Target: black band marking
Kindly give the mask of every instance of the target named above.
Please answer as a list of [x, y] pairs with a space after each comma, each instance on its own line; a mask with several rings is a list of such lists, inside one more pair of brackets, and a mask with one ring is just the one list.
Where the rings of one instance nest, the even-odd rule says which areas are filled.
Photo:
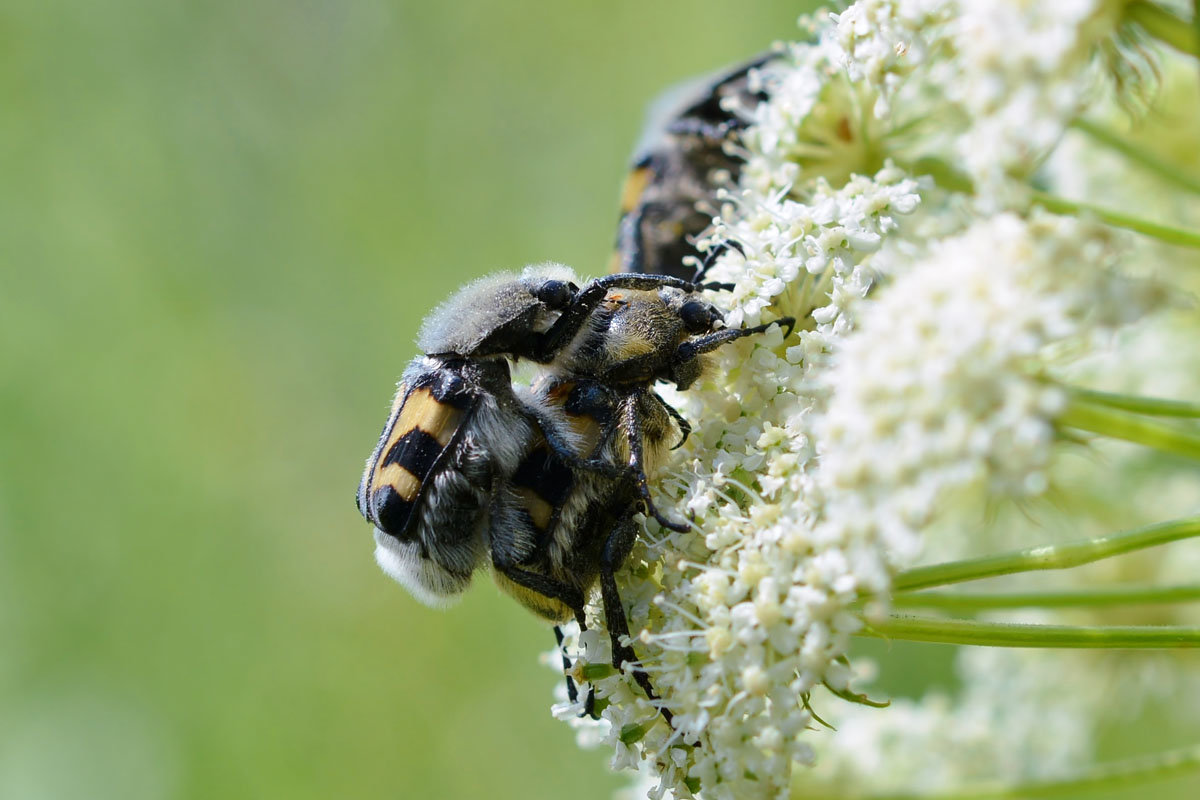
[[404, 499], [393, 489], [389, 485], [376, 490], [371, 499], [376, 525], [382, 531], [403, 541], [413, 538], [404, 535], [416, 503]]
[[513, 478], [513, 483], [517, 486], [530, 489], [545, 501], [553, 508], [559, 508], [566, 500], [573, 485], [573, 476], [570, 468], [546, 448], [538, 448], [529, 453], [519, 466]]
[[423, 482], [443, 449], [442, 445], [430, 434], [416, 427], [405, 433], [389, 450], [382, 463], [382, 468], [393, 464], [398, 464]]

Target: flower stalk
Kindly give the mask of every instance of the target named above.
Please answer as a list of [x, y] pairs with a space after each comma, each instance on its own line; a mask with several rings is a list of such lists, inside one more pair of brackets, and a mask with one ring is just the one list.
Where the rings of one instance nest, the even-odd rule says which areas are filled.
[[1058, 419], [1061, 425], [1150, 447], [1165, 452], [1200, 460], [1200, 434], [1148, 419], [1120, 409], [1087, 403], [1077, 398]]
[[[1089, 791], [1118, 789], [1122, 786], [1166, 779], [1200, 771], [1200, 745], [1155, 754], [1095, 765], [1066, 777], [1007, 785], [999, 784], [968, 786], [950, 793], [905, 794], [835, 795], [839, 800], [909, 800], [1015, 800], [1019, 798], [1043, 798], [1079, 795]], [[809, 800], [831, 800], [835, 796], [813, 793], [803, 795]]]
[[1075, 387], [1065, 387], [1078, 403], [1099, 406], [1141, 414], [1156, 416], [1188, 418], [1200, 418], [1200, 404], [1189, 402], [1105, 392]]
[[1178, 626], [1078, 626], [990, 622], [970, 620], [925, 618], [905, 615], [890, 615], [882, 620], [872, 620], [858, 635], [894, 640], [993, 647], [1044, 648], [1159, 649], [1192, 648], [1200, 647], [1200, 627]]
[[1186, 167], [1169, 162], [1110, 129], [1081, 116], [1072, 122], [1072, 126], [1096, 141], [1134, 162], [1161, 179], [1192, 193], [1200, 194], [1200, 178], [1191, 174]]
[[[1200, 248], [1200, 231], [1160, 223], [1096, 205], [1074, 200], [1045, 191], [1033, 190], [1029, 195], [1032, 203], [1052, 213], [1078, 217], [1091, 217], [1110, 226], [1136, 232], [1172, 245], [1190, 248]], [[969, 178], [950, 164], [939, 158], [925, 157], [911, 163], [907, 167], [917, 174], [929, 175], [942, 189], [974, 195], [975, 187]], [[1175, 180], [1181, 179], [1177, 172]], [[1191, 180], [1184, 175], [1183, 180]], [[1164, 164], [1164, 170], [1170, 170]]]
[[1053, 213], [1074, 216], [1089, 216], [1111, 226], [1136, 232], [1168, 244], [1190, 248], [1200, 248], [1200, 232], [1185, 228], [1163, 224], [1092, 204], [1072, 200], [1042, 191], [1035, 191], [1031, 193], [1033, 203]]
[[1041, 546], [974, 558], [914, 568], [897, 574], [892, 589], [897, 593], [979, 579], [1032, 571], [1066, 569], [1142, 549], [1200, 536], [1200, 515], [1106, 536], [1062, 544]]
[[1136, 0], [1128, 5], [1125, 10], [1126, 19], [1139, 25], [1151, 36], [1185, 55], [1200, 56], [1200, 30], [1192, 23], [1155, 3], [1144, 0]]
[[1171, 586], [1123, 586], [1082, 589], [992, 593], [976, 592], [967, 593], [926, 591], [897, 593], [891, 600], [891, 606], [898, 609], [919, 608], [966, 612], [1028, 608], [1099, 608], [1103, 607], [1182, 603], [1200, 601], [1200, 583]]

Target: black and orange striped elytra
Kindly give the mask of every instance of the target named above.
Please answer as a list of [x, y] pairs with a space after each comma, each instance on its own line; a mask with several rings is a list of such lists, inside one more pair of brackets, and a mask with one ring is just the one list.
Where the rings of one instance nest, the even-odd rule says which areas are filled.
[[718, 251], [701, 254], [696, 247], [696, 239], [710, 226], [717, 211], [716, 194], [719, 187], [736, 185], [743, 162], [734, 149], [738, 133], [747, 125], [745, 115], [766, 96], [750, 88], [749, 73], [776, 56], [768, 53], [735, 67], [669, 90], [651, 106], [646, 124], [621, 193], [619, 220], [611, 272], [666, 274], [697, 281]]
[[[358, 509], [375, 528], [376, 558], [382, 568], [425, 604], [443, 605], [460, 595], [489, 554], [489, 511], [495, 487], [510, 480], [535, 442], [543, 442], [576, 471], [614, 471], [612, 465], [578, 458], [562, 426], [525, 392], [513, 389], [509, 363], [520, 358], [546, 364], [570, 343], [611, 288], [643, 289], [668, 285], [693, 292], [693, 284], [666, 276], [612, 275], [577, 286], [574, 274], [561, 265], [546, 265], [478, 280], [462, 288], [425, 320], [417, 342], [424, 352], [406, 368], [381, 435], [367, 463], [357, 494]], [[535, 592], [542, 586], [538, 576], [527, 576], [515, 565], [504, 575]]]
[[[378, 446], [378, 452], [371, 457], [374, 467], [369, 482], [374, 487], [372, 503], [381, 527], [387, 530], [402, 530], [407, 527], [422, 487], [444, 453], [448, 453], [460, 432], [463, 416], [474, 406], [474, 398], [465, 391], [466, 382], [460, 371], [466, 364], [442, 364], [435, 369], [417, 373], [415, 386], [400, 382], [393, 406]], [[483, 376], [490, 365], [484, 365], [477, 382], [484, 384], [506, 381], [507, 375]]]
[[511, 431], [514, 436], [531, 437], [536, 425], [513, 394], [506, 360], [470, 360], [423, 356], [415, 359], [404, 373], [380, 440], [368, 461], [358, 494], [359, 511], [375, 525], [376, 557], [381, 567], [425, 604], [443, 605], [464, 590], [486, 550], [480, 526], [480, 516], [487, 505], [494, 473], [519, 458], [519, 453], [481, 444], [497, 430]]

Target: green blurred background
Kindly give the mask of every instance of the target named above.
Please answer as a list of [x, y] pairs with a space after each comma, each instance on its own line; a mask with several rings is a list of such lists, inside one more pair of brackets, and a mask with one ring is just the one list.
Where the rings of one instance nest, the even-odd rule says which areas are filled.
[[0, 798], [608, 797], [625, 780], [606, 773], [604, 753], [578, 751], [569, 730], [548, 716], [554, 675], [537, 664], [551, 633], [483, 579], [452, 612], [426, 610], [380, 573], [351, 497], [424, 313], [465, 280], [490, 271], [554, 258], [593, 274], [605, 268], [624, 166], [647, 100], [678, 79], [724, 66], [791, 34], [804, 2], [729, 3], [704, 1], [386, 3], [373, 0], [121, 0], [7, 0], [0, 8], [0, 505]]

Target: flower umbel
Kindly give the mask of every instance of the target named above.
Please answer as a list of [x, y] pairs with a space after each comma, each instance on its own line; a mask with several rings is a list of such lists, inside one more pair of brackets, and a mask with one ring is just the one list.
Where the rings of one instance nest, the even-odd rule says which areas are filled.
[[[579, 718], [583, 703], [556, 707], [588, 743], [612, 748], [614, 766], [639, 770], [650, 797], [789, 797], [796, 786], [891, 792], [952, 791], [969, 781], [1051, 779], [1083, 770], [1097, 756], [1089, 706], [1105, 700], [1100, 682], [1079, 681], [1051, 713], [1013, 699], [1066, 668], [1098, 678], [1137, 671], [1128, 658], [1103, 652], [1106, 615], [1046, 609], [1020, 620], [1096, 627], [1099, 654], [1035, 657], [1024, 651], [965, 651], [958, 661], [957, 692], [917, 692], [882, 710], [851, 686], [866, 664], [852, 647], [855, 636], [888, 619], [897, 575], [919, 563], [1029, 544], [1011, 532], [1025, 521], [1032, 543], [1072, 539], [1161, 520], [1152, 501], [1131, 505], [1127, 498], [1159, 488], [1178, 463], [1156, 461], [1156, 450], [1200, 454], [1200, 433], [1189, 427], [1085, 413], [1095, 401], [1069, 384], [1103, 354], [1119, 360], [1122, 391], [1147, 386], [1147, 371], [1120, 356], [1158, 326], [1200, 333], [1176, 286], [1196, 284], [1180, 249], [1156, 250], [1109, 223], [1053, 201], [1051, 176], [1069, 175], [1075, 187], [1100, 158], [1074, 143], [1069, 164], [1056, 149], [1081, 112], [1118, 106], [1123, 83], [1104, 70], [1126, 39], [1125, 2], [1086, 0], [1057, 4], [939, 0], [866, 0], [807, 21], [812, 40], [790, 45], [751, 77], [766, 94], [736, 146], [747, 162], [738, 186], [729, 187], [704, 244], [725, 247], [706, 277], [732, 289], [709, 293], [733, 328], [791, 315], [803, 321], [792, 338], [777, 329], [718, 350], [716, 370], [686, 392], [659, 391], [696, 429], [656, 480], [658, 505], [693, 519], [692, 531], [674, 534], [650, 522], [618, 580], [640, 662], [675, 719], [669, 726], [628, 674], [602, 669], [610, 655], [598, 601], [589, 606], [588, 631], [567, 636], [578, 673], [597, 692], [600, 720]], [[1200, 495], [1184, 491], [1157, 511], [1182, 516], [1200, 511]], [[1162, 557], [1128, 573], [1152, 585], [1174, 560]], [[1200, 218], [1200, 197], [1184, 194], [1175, 205], [1181, 225]], [[1195, 370], [1172, 385], [1182, 393], [1200, 391]], [[942, 767], [916, 768], [910, 754], [922, 748]], [[1092, 433], [1149, 446], [1114, 450]], [[1152, 620], [1170, 626], [1189, 623], [1186, 612]], [[1171, 684], [1195, 698], [1200, 686], [1184, 679]], [[1200, 645], [1200, 630], [1178, 629], [1190, 646]], [[1102, 477], [1101, 454], [1121, 482]], [[1169, 676], [1179, 661], [1162, 660], [1158, 667]], [[1156, 692], [1148, 688], [1133, 701], [1151, 703]]]

